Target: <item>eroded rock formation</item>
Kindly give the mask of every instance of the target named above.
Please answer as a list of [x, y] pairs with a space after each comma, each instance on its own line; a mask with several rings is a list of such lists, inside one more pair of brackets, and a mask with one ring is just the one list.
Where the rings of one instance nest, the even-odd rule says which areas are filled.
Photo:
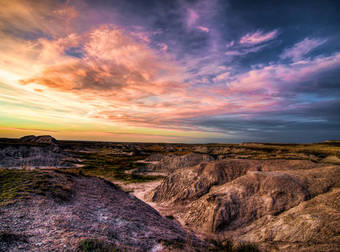
[[[322, 251], [332, 251], [340, 246], [340, 242], [334, 243], [339, 231], [337, 227], [340, 222], [339, 204], [331, 201], [339, 199], [340, 170], [338, 166], [332, 165], [319, 164], [305, 160], [230, 160], [204, 162], [198, 165], [177, 170], [165, 178], [163, 182], [148, 195], [148, 199], [152, 201], [172, 209], [173, 213], [187, 225], [199, 232], [217, 234], [221, 234], [232, 239], [255, 242], [262, 244], [264, 249], [294, 251], [301, 248], [312, 248], [312, 243]], [[333, 226], [327, 231], [328, 224]]]
[[205, 161], [211, 161], [215, 159], [211, 156], [206, 154], [188, 153], [189, 154], [179, 155], [175, 155], [171, 154], [167, 155], [159, 154], [154, 154], [149, 157], [144, 161], [149, 162], [146, 168], [147, 171], [154, 171], [171, 172], [178, 169], [185, 167], [193, 166]]

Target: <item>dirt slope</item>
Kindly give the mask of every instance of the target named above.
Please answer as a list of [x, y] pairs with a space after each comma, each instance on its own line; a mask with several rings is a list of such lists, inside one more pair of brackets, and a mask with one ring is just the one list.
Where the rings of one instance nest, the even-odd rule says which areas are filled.
[[[162, 216], [155, 210], [148, 205], [131, 195], [122, 191], [112, 184], [99, 178], [70, 175], [58, 172], [35, 171], [34, 176], [28, 172], [21, 171], [23, 176], [21, 183], [29, 183], [32, 188], [31, 193], [22, 195], [20, 189], [14, 200], [7, 202], [3, 200], [0, 210], [0, 250], [5, 251], [75, 251], [78, 247], [80, 242], [87, 239], [95, 239], [114, 247], [127, 248], [134, 251], [157, 251], [162, 248], [164, 243], [172, 243], [183, 244], [189, 240], [194, 246], [199, 244], [199, 240], [182, 229], [180, 225]], [[32, 175], [36, 182], [32, 183], [24, 178]], [[0, 183], [4, 184], [4, 175]], [[41, 178], [48, 178], [47, 182]]]

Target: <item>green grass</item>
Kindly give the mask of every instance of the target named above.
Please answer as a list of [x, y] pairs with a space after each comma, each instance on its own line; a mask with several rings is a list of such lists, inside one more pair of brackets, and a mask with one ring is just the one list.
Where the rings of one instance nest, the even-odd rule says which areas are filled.
[[145, 165], [136, 161], [146, 159], [146, 156], [138, 155], [128, 156], [130, 155], [116, 155], [108, 153], [104, 150], [101, 150], [95, 153], [77, 153], [79, 159], [83, 160], [81, 164], [84, 165], [80, 170], [85, 175], [97, 176], [108, 179], [114, 179], [122, 181], [129, 183], [136, 183], [152, 181], [158, 179], [163, 178], [160, 176], [152, 176], [148, 175], [132, 174], [126, 173], [126, 171], [138, 168]]
[[14, 170], [0, 169], [0, 205], [8, 203], [16, 199], [29, 198], [31, 194], [36, 194], [44, 196], [50, 197], [59, 202], [64, 202], [70, 200], [72, 196], [72, 192], [68, 181], [63, 181], [59, 183], [55, 181], [56, 177], [52, 177], [48, 172], [36, 171]]

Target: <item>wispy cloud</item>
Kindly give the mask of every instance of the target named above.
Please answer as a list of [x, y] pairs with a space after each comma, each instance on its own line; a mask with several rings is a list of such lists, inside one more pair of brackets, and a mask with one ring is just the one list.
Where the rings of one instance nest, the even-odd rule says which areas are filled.
[[301, 59], [307, 54], [326, 42], [327, 42], [327, 39], [320, 39], [306, 38], [300, 42], [296, 43], [295, 45], [290, 48], [284, 50], [284, 52], [279, 56], [283, 59], [292, 59], [293, 61], [297, 61]]
[[187, 27], [191, 28], [196, 25], [199, 18], [199, 16], [195, 9], [188, 8], [187, 10], [187, 14], [186, 23]]
[[197, 28], [202, 31], [204, 32], [208, 32], [211, 30], [207, 27], [202, 26], [198, 26]]
[[225, 55], [230, 56], [239, 56], [246, 55], [250, 53], [254, 53], [259, 51], [263, 49], [263, 48], [267, 46], [265, 43], [264, 45], [260, 45], [249, 47], [241, 47], [234, 49], [227, 50], [225, 53]]
[[244, 44], [253, 45], [258, 44], [269, 41], [277, 37], [279, 33], [278, 34], [278, 30], [275, 30], [265, 33], [262, 31], [259, 30], [253, 33], [249, 33], [240, 38], [240, 44]]

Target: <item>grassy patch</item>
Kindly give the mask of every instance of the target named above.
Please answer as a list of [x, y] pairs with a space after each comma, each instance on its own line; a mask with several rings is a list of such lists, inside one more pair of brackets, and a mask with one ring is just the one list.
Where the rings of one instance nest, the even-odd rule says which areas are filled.
[[29, 198], [31, 194], [36, 194], [46, 196], [52, 198], [58, 202], [62, 202], [69, 201], [72, 197], [72, 193], [71, 188], [68, 181], [57, 181], [56, 176], [52, 177], [49, 173], [40, 171], [11, 170], [5, 169], [0, 169], [0, 204], [8, 203], [16, 199], [23, 198]]
[[95, 153], [78, 153], [78, 157], [82, 160], [83, 167], [80, 169], [82, 173], [86, 175], [97, 176], [102, 177], [108, 179], [114, 179], [130, 183], [135, 183], [152, 181], [161, 178], [161, 176], [156, 176], [135, 174], [131, 174], [126, 172], [127, 171], [142, 167], [144, 164], [136, 162], [139, 160], [145, 159], [147, 156], [139, 155], [119, 155], [109, 154], [106, 150], [101, 150]]
[[23, 242], [27, 242], [25, 236], [21, 235], [19, 235], [9, 232], [5, 231], [1, 231], [3, 232], [0, 232], [0, 243], [3, 243], [10, 244], [14, 243], [18, 241]]
[[27, 238], [23, 235], [21, 235], [13, 233], [6, 231], [1, 231], [0, 234], [0, 251], [13, 251], [11, 250], [12, 246], [13, 246], [18, 243], [27, 243]]
[[185, 241], [180, 239], [176, 239], [178, 240], [161, 240], [157, 241], [159, 242], [165, 247], [169, 249], [182, 249], [180, 250], [184, 249], [185, 243]]
[[85, 239], [80, 242], [78, 248], [78, 252], [120, 252], [125, 251], [125, 250], [118, 248], [110, 244], [107, 244], [102, 241], [95, 239]]
[[229, 252], [260, 252], [260, 251], [257, 245], [252, 243], [241, 243], [237, 245], [234, 244], [232, 240], [225, 239], [223, 240], [218, 240], [212, 239], [207, 242], [210, 244], [210, 251]]

